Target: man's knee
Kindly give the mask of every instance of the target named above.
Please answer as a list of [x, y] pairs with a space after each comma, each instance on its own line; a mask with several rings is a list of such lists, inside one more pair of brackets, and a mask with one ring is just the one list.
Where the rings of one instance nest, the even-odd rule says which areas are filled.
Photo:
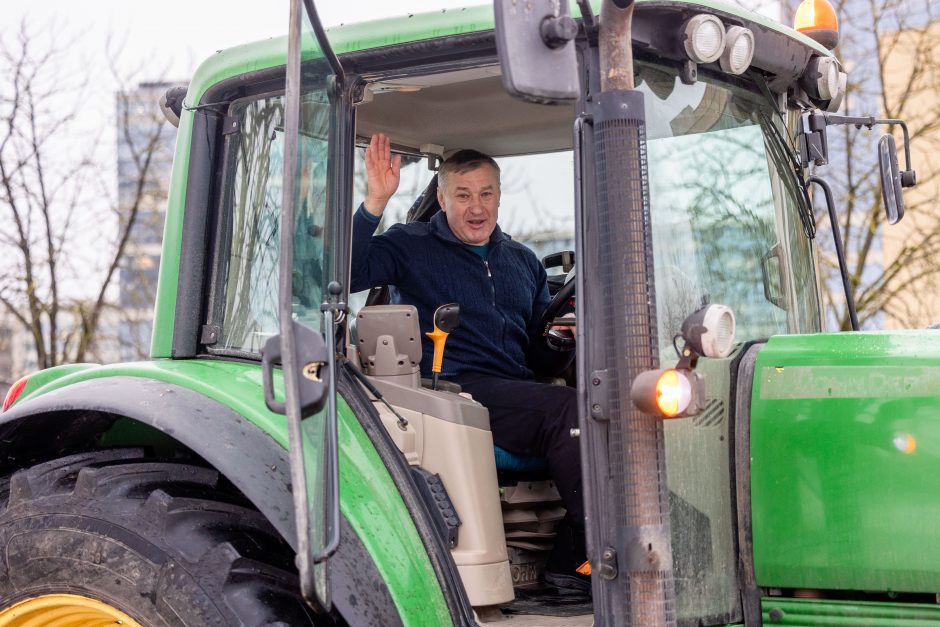
[[577, 392], [575, 388], [564, 386], [546, 385], [543, 391], [545, 396], [546, 405], [549, 412], [557, 416], [558, 420], [567, 427], [571, 428], [577, 426], [578, 422], [578, 415]]

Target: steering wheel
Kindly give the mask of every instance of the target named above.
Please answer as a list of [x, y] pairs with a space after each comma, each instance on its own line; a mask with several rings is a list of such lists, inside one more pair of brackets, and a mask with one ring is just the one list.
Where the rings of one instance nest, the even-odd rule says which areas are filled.
[[[542, 314], [538, 326], [548, 347], [554, 350], [561, 351], [571, 350], [576, 346], [575, 338], [549, 329], [554, 325], [561, 311], [568, 306], [575, 293], [576, 282], [574, 273], [570, 272], [565, 283], [554, 296]], [[563, 318], [567, 322], [571, 322], [574, 318]]]

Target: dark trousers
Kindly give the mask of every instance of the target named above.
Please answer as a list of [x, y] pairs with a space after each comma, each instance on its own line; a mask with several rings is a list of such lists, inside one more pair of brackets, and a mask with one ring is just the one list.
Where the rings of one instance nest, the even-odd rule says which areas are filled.
[[578, 426], [576, 389], [570, 387], [550, 385], [531, 381], [509, 379], [476, 373], [465, 373], [451, 378], [489, 410], [492, 434], [496, 445], [514, 454], [544, 458], [548, 463], [551, 476], [558, 489], [571, 522], [580, 527], [584, 525], [584, 514], [579, 443], [578, 438], [572, 438], [570, 431]]

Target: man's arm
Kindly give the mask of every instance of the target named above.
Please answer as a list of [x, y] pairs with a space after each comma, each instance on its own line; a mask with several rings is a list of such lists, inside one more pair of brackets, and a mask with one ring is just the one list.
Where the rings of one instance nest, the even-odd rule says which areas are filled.
[[527, 361], [530, 368], [538, 375], [544, 375], [553, 376], [565, 369], [571, 362], [575, 354], [574, 350], [560, 351], [553, 350], [548, 347], [539, 327], [539, 322], [551, 299], [548, 291], [546, 271], [536, 260], [537, 271], [537, 291], [533, 307], [533, 316], [529, 323], [529, 332], [530, 342], [527, 354]]
[[381, 133], [372, 137], [364, 158], [367, 174], [368, 189], [366, 198], [354, 215], [351, 269], [351, 291], [359, 291], [379, 285], [394, 284], [399, 276], [398, 257], [392, 244], [387, 238], [373, 236], [389, 201], [399, 186], [401, 157], [397, 155], [392, 158], [389, 138]]
[[400, 181], [400, 175], [401, 155], [396, 155], [393, 159], [391, 155], [390, 140], [383, 132], [372, 136], [370, 143], [366, 150], [364, 159], [367, 172], [367, 196], [363, 204], [364, 208], [372, 215], [380, 218], [384, 212], [388, 202], [398, 188]]
[[394, 241], [386, 234], [378, 236], [373, 235], [382, 217], [373, 216], [363, 204], [358, 209], [353, 218], [353, 230], [351, 262], [351, 279], [350, 290], [355, 292], [381, 285], [397, 284], [402, 273], [400, 258]]

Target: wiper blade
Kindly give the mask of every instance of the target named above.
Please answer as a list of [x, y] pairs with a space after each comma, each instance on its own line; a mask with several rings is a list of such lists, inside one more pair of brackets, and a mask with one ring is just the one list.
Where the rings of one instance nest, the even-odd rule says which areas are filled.
[[760, 113], [762, 130], [769, 143], [776, 164], [788, 163], [792, 179], [783, 172], [779, 172], [784, 182], [797, 199], [799, 213], [805, 235], [810, 239], [814, 239], [816, 233], [815, 218], [803, 178], [803, 169], [795, 150], [791, 148], [786, 138], [777, 125], [778, 119], [781, 126], [785, 128], [785, 122], [777, 107], [777, 103], [764, 78], [759, 75], [754, 75], [756, 82], [775, 114], [777, 121], [763, 109]]

